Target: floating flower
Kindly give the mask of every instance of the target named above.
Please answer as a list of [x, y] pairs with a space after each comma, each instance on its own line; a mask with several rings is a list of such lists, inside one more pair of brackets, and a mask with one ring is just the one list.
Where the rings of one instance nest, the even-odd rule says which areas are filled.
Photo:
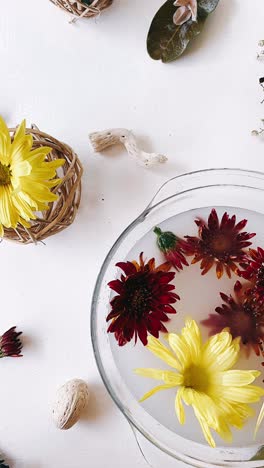
[[257, 402], [264, 394], [264, 390], [257, 386], [251, 385], [261, 372], [253, 370], [232, 370], [238, 359], [240, 350], [239, 337], [232, 341], [232, 335], [226, 330], [212, 337], [204, 344], [202, 343], [200, 331], [195, 321], [187, 319], [180, 335], [173, 333], [168, 333], [168, 341], [170, 349], [153, 337], [149, 337], [147, 348], [156, 356], [170, 366], [174, 370], [142, 369], [135, 369], [138, 375], [159, 380], [165, 382], [144, 395], [141, 401], [145, 400], [161, 390], [179, 387], [176, 394], [175, 405], [176, 414], [180, 423], [185, 424], [185, 414], [182, 399], [186, 405], [191, 405], [200, 424], [205, 438], [210, 446], [215, 447], [215, 442], [209, 429], [215, 430], [225, 441], [232, 442], [232, 434], [229, 426], [241, 429], [249, 416], [253, 415], [253, 409], [247, 404]]
[[264, 357], [264, 350], [263, 346], [264, 338], [264, 302], [260, 300], [258, 295], [254, 290], [250, 289], [245, 290], [239, 281], [237, 281], [234, 287], [234, 292], [235, 298], [231, 295], [220, 293], [221, 298], [225, 302], [221, 306], [216, 308], [217, 314], [210, 314], [208, 319], [201, 321], [202, 324], [210, 328], [210, 335], [217, 333], [228, 327], [233, 338], [241, 337], [242, 344], [246, 346], [248, 354], [252, 348], [258, 357], [261, 353]]
[[187, 242], [177, 236], [173, 233], [169, 231], [163, 232], [159, 227], [155, 227], [154, 232], [157, 236], [157, 244], [162, 253], [164, 254], [167, 261], [171, 263], [174, 268], [178, 271], [183, 269], [183, 265], [188, 266], [188, 263], [185, 257], [186, 249], [188, 246]]
[[172, 292], [175, 288], [174, 284], [169, 284], [174, 278], [175, 272], [169, 272], [170, 264], [166, 263], [156, 267], [154, 257], [145, 263], [143, 259], [143, 253], [141, 253], [139, 259], [139, 263], [128, 261], [115, 264], [124, 272], [119, 279], [114, 280], [109, 283], [109, 287], [119, 294], [111, 300], [111, 311], [107, 317], [107, 321], [112, 320], [107, 331], [113, 333], [120, 347], [129, 342], [135, 336], [135, 344], [138, 337], [145, 346], [147, 343], [147, 332], [158, 338], [160, 331], [166, 332], [167, 331], [163, 323], [169, 320], [168, 314], [175, 314], [176, 312], [171, 304], [180, 299], [178, 295]]
[[216, 210], [213, 208], [208, 218], [208, 223], [200, 219], [195, 221], [199, 229], [198, 233], [198, 237], [186, 236], [190, 253], [194, 254], [193, 264], [201, 261], [201, 265], [202, 275], [204, 275], [211, 269], [213, 265], [216, 265], [216, 273], [218, 278], [221, 278], [225, 270], [228, 277], [231, 277], [231, 270], [238, 275], [238, 264], [247, 261], [247, 255], [244, 249], [252, 244], [249, 240], [256, 235], [254, 233], [241, 232], [248, 222], [244, 219], [236, 224], [236, 218], [235, 214], [231, 217], [225, 212], [220, 223]]
[[0, 337], [0, 358], [7, 357], [21, 357], [22, 344], [19, 337], [22, 333], [23, 332], [17, 332], [15, 331], [16, 327], [12, 327], [7, 331]]
[[174, 24], [179, 26], [183, 24], [192, 18], [192, 22], [197, 20], [197, 0], [177, 0], [172, 4], [177, 7], [178, 7], [173, 17], [173, 20]]
[[61, 179], [56, 179], [56, 169], [64, 163], [62, 159], [46, 162], [45, 159], [52, 149], [48, 147], [42, 147], [32, 150], [33, 144], [33, 139], [31, 135], [26, 135], [26, 129], [25, 120], [20, 124], [12, 140], [4, 120], [0, 116], [0, 236], [3, 237], [4, 233], [4, 227], [9, 228], [16, 228], [19, 223], [26, 227], [30, 227], [29, 221], [36, 218], [35, 211], [40, 211], [48, 209], [48, 203], [56, 200], [58, 197], [49, 190], [59, 183]]
[[249, 249], [248, 255], [249, 257], [248, 262], [240, 265], [245, 270], [239, 270], [239, 275], [245, 279], [253, 283], [257, 291], [264, 293], [264, 250], [258, 246], [257, 250], [253, 249]]

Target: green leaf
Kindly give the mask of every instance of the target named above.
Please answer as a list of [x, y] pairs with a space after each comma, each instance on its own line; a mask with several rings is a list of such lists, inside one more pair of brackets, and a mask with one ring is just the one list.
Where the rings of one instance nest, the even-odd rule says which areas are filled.
[[161, 60], [165, 63], [173, 61], [183, 54], [190, 41], [194, 39], [201, 31], [208, 14], [216, 8], [219, 0], [198, 0], [198, 13], [196, 22], [190, 20], [180, 26], [176, 26], [173, 22], [173, 16], [176, 10], [175, 6], [173, 4], [175, 0], [167, 0], [163, 6], [158, 10], [151, 24], [147, 40], [147, 47], [149, 55], [155, 60]]
[[10, 467], [4, 464], [4, 460], [0, 460], [0, 468], [8, 468]]
[[198, 9], [203, 9], [207, 14], [207, 15], [214, 11], [217, 6], [219, 2], [219, 0], [198, 0]]
[[250, 461], [260, 460], [264, 460], [264, 446], [262, 446], [253, 458], [250, 459]]

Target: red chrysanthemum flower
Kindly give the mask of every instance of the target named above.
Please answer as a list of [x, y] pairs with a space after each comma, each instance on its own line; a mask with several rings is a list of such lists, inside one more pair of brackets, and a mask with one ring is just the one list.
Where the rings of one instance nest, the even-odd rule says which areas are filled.
[[245, 263], [241, 263], [240, 266], [244, 269], [239, 271], [239, 275], [245, 279], [253, 283], [254, 286], [258, 292], [264, 294], [264, 250], [259, 247], [256, 249], [249, 249], [248, 254], [248, 261]]
[[236, 224], [236, 218], [235, 214], [231, 217], [225, 212], [220, 223], [216, 210], [213, 208], [208, 218], [208, 223], [200, 219], [195, 221], [199, 229], [198, 234], [199, 237], [186, 236], [190, 254], [195, 255], [192, 264], [196, 263], [201, 261], [201, 265], [202, 275], [204, 275], [211, 269], [213, 265], [216, 265], [216, 276], [220, 279], [225, 271], [229, 278], [232, 271], [238, 275], [238, 264], [246, 261], [247, 255], [244, 249], [251, 245], [250, 239], [256, 235], [253, 233], [241, 232], [247, 224], [246, 218]]
[[147, 336], [148, 332], [158, 339], [160, 331], [168, 332], [163, 323], [169, 320], [168, 314], [175, 314], [176, 312], [172, 306], [176, 301], [180, 299], [176, 293], [172, 292], [175, 288], [174, 284], [169, 284], [175, 277], [175, 272], [168, 272], [171, 266], [168, 262], [156, 267], [154, 257], [145, 263], [143, 259], [143, 253], [141, 253], [139, 259], [139, 263], [128, 261], [115, 264], [124, 272], [119, 279], [114, 280], [109, 283], [109, 287], [119, 294], [112, 299], [111, 304], [112, 309], [106, 320], [111, 322], [108, 328], [108, 332], [113, 333], [120, 347], [129, 342], [134, 336], [136, 344], [138, 337], [145, 346], [147, 343]]
[[259, 298], [258, 294], [254, 290], [242, 285], [238, 280], [234, 287], [234, 294], [235, 298], [231, 295], [220, 293], [221, 298], [225, 302], [220, 306], [215, 309], [218, 314], [210, 314], [208, 319], [201, 321], [202, 324], [210, 328], [210, 336], [220, 332], [225, 328], [229, 328], [233, 338], [240, 336], [241, 337], [241, 341], [247, 348], [248, 355], [252, 348], [258, 357], [261, 353], [264, 357], [264, 349], [263, 345], [264, 341], [264, 301]]
[[12, 327], [7, 331], [0, 337], [0, 358], [7, 357], [7, 356], [12, 357], [21, 357], [22, 344], [19, 337], [23, 333], [21, 332], [17, 332], [15, 331], [16, 327]]
[[171, 232], [167, 231], [163, 232], [159, 227], [155, 227], [154, 232], [157, 236], [157, 244], [159, 248], [164, 255], [167, 261], [170, 262], [173, 267], [178, 271], [183, 269], [183, 265], [187, 266], [189, 265], [185, 257], [186, 252], [188, 249], [188, 243]]

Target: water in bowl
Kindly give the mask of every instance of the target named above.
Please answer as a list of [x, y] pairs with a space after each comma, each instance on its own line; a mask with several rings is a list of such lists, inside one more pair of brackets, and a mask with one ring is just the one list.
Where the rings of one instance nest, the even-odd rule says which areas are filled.
[[[180, 332], [187, 316], [195, 319], [199, 324], [201, 320], [208, 318], [209, 314], [214, 312], [216, 307], [221, 305], [222, 301], [219, 295], [220, 291], [232, 295], [234, 284], [238, 278], [233, 273], [230, 280], [225, 274], [219, 281], [216, 276], [214, 267], [203, 277], [198, 263], [177, 273], [174, 280], [175, 288], [181, 299], [175, 306], [177, 312], [166, 325], [169, 332]], [[114, 337], [111, 333], [109, 336], [112, 352], [119, 372], [133, 397], [138, 400], [148, 391], [159, 383], [156, 381], [135, 375], [133, 371], [137, 367], [165, 368], [166, 364], [154, 356], [138, 341], [136, 347], [132, 341], [122, 348], [118, 346]], [[170, 430], [185, 438], [199, 443], [206, 444], [198, 422], [194, 416], [192, 408], [185, 406], [186, 416], [186, 422], [184, 426], [179, 423], [174, 410], [175, 390], [169, 389], [158, 393], [141, 404], [147, 412], [161, 424]], [[168, 219], [158, 226], [164, 231], [171, 231], [182, 237], [187, 235], [197, 236], [197, 227], [193, 220], [197, 218], [207, 219], [213, 207], [206, 207], [182, 213]], [[246, 218], [249, 222], [244, 230], [257, 233], [252, 240], [252, 247], [260, 246], [264, 248], [263, 215], [253, 211], [230, 207], [217, 207], [217, 212], [220, 218], [226, 210], [229, 215], [237, 215], [237, 221]], [[156, 265], [165, 261], [156, 244], [157, 238], [152, 229], [132, 247], [126, 259], [119, 260], [138, 260], [140, 252], [144, 252], [144, 259], [156, 258]], [[233, 430], [233, 445], [238, 447], [254, 445], [262, 441], [261, 430], [254, 442], [253, 435], [256, 420], [256, 416], [247, 422], [242, 430]], [[262, 365], [262, 359], [251, 352], [249, 358], [243, 352], [235, 368], [240, 369], [255, 369], [261, 371], [261, 376], [253, 383], [262, 386], [264, 378], [264, 369]], [[230, 446], [214, 433], [214, 438], [218, 446]], [[200, 326], [204, 340], [208, 337], [209, 329], [204, 326]], [[252, 405], [258, 415], [262, 402]]]

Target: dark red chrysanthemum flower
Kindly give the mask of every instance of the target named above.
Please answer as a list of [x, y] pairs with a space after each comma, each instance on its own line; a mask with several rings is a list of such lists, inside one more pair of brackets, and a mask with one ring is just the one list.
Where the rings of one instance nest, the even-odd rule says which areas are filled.
[[249, 249], [248, 254], [248, 261], [239, 265], [244, 269], [239, 271], [239, 275], [245, 279], [253, 283], [256, 290], [264, 295], [264, 250], [259, 247], [256, 249]]
[[143, 259], [143, 253], [141, 253], [139, 259], [139, 263], [135, 261], [120, 262], [115, 265], [124, 272], [119, 279], [114, 280], [109, 283], [109, 287], [119, 294], [112, 299], [111, 304], [112, 309], [107, 317], [107, 321], [112, 320], [107, 331], [113, 333], [120, 347], [129, 342], [134, 336], [136, 344], [138, 337], [145, 346], [147, 343], [147, 336], [148, 332], [158, 339], [160, 331], [166, 332], [167, 330], [163, 324], [169, 320], [168, 314], [176, 314], [175, 310], [171, 305], [180, 299], [176, 293], [172, 292], [175, 288], [174, 284], [169, 284], [175, 277], [175, 272], [169, 272], [171, 265], [167, 262], [155, 268], [155, 258], [151, 258], [146, 264]]
[[186, 236], [190, 254], [195, 255], [192, 261], [193, 264], [201, 261], [201, 265], [202, 275], [204, 275], [211, 269], [213, 265], [216, 265], [216, 273], [219, 280], [225, 271], [229, 278], [232, 271], [238, 274], [238, 264], [247, 261], [247, 255], [244, 249], [252, 244], [249, 240], [256, 235], [254, 233], [241, 232], [248, 222], [244, 219], [236, 224], [236, 218], [235, 214], [231, 217], [225, 212], [220, 223], [216, 210], [213, 208], [208, 218], [208, 223], [200, 219], [195, 221], [199, 229], [198, 234], [199, 237]]
[[185, 257], [186, 252], [188, 249], [188, 243], [171, 232], [167, 231], [163, 232], [159, 227], [155, 227], [154, 232], [157, 236], [157, 244], [159, 248], [164, 255], [167, 261], [171, 263], [174, 268], [178, 271], [183, 269], [183, 265], [187, 266], [189, 265]]
[[263, 345], [264, 339], [264, 302], [254, 290], [244, 286], [238, 281], [237, 281], [234, 287], [234, 294], [235, 298], [231, 295], [220, 293], [221, 298], [225, 302], [220, 306], [215, 309], [218, 314], [210, 314], [208, 319], [201, 321], [202, 324], [210, 328], [210, 336], [220, 332], [225, 328], [229, 328], [233, 338], [241, 336], [241, 342], [247, 347], [248, 355], [252, 348], [258, 357], [261, 353], [264, 357], [264, 349]]
[[16, 327], [12, 327], [7, 331], [0, 337], [0, 358], [7, 357], [7, 356], [12, 357], [21, 357], [22, 344], [19, 337], [23, 333], [21, 332], [17, 332], [15, 331]]

